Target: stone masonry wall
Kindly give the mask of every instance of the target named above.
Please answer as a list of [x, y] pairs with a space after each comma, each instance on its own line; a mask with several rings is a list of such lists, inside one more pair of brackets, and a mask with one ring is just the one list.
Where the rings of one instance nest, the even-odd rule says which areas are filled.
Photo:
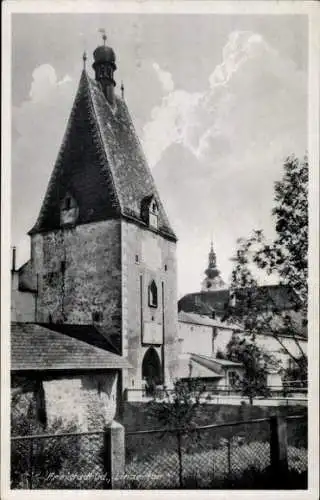
[[[103, 430], [104, 425], [112, 421], [116, 412], [117, 398], [117, 372], [111, 372], [64, 376], [43, 379], [43, 385], [48, 429], [52, 426], [57, 419], [62, 419], [62, 428], [74, 422], [80, 431], [95, 430]], [[14, 395], [18, 391], [21, 384], [21, 394], [15, 404], [12, 415], [16, 419], [13, 431], [17, 433], [22, 432], [20, 428], [24, 421], [30, 423], [30, 403], [34, 407], [31, 415], [35, 415], [36, 398], [35, 393], [35, 381], [29, 377], [16, 377], [12, 389]]]
[[[122, 309], [123, 355], [127, 357], [133, 368], [124, 372], [123, 389], [141, 389], [141, 372], [143, 356], [150, 345], [142, 345], [143, 335], [142, 329], [146, 323], [150, 324], [155, 323], [158, 329], [162, 331], [163, 319], [164, 315], [165, 343], [165, 384], [169, 386], [174, 377], [178, 358], [177, 293], [176, 244], [167, 240], [155, 233], [127, 222], [122, 221]], [[151, 280], [155, 280], [158, 290], [158, 308], [149, 307], [148, 300], [148, 286]], [[164, 287], [164, 311], [162, 304], [162, 282]], [[161, 361], [161, 348], [157, 348], [158, 353]]]
[[57, 379], [45, 380], [43, 383], [45, 395], [48, 426], [57, 418], [62, 418], [64, 423], [73, 422], [83, 431], [98, 430], [103, 430], [104, 425], [112, 421], [116, 411], [116, 401], [117, 373], [111, 373], [70, 376]]
[[50, 321], [50, 315], [53, 321], [63, 320], [65, 322], [77, 324], [92, 324], [92, 312], [102, 312], [103, 316], [101, 323], [112, 333], [119, 333], [121, 326], [121, 263], [120, 240], [120, 221], [110, 220], [97, 223], [80, 225], [74, 228], [58, 230], [34, 236], [32, 242], [33, 249], [32, 254], [34, 272], [39, 274], [39, 296], [37, 308], [37, 321], [44, 322]]

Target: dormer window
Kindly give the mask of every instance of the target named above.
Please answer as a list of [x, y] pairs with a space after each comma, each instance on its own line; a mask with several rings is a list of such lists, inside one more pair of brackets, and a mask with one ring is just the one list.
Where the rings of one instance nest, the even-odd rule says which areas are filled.
[[78, 207], [76, 202], [74, 198], [71, 194], [67, 193], [63, 199], [61, 203], [60, 219], [61, 225], [65, 226], [68, 225], [73, 225], [75, 224], [78, 217]]
[[156, 200], [153, 195], [147, 197], [142, 200], [141, 213], [142, 218], [147, 225], [155, 229], [158, 229], [158, 225], [159, 209], [158, 204]]
[[148, 291], [148, 303], [150, 307], [152, 307], [156, 308], [158, 305], [158, 295], [157, 286], [154, 280], [152, 280], [149, 286]]
[[158, 229], [159, 219], [159, 206], [157, 201], [153, 195], [149, 196], [147, 196], [142, 200], [141, 205], [141, 217], [146, 224], [154, 229]]
[[151, 205], [149, 208], [149, 225], [157, 229], [158, 227], [158, 206], [155, 200], [151, 204]]

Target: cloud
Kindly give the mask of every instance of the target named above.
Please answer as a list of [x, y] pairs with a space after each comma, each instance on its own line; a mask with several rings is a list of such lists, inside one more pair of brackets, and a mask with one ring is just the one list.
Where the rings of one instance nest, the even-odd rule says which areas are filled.
[[154, 107], [152, 111], [151, 121], [144, 126], [144, 133], [143, 140], [145, 152], [152, 168], [160, 159], [162, 154], [170, 144], [175, 143], [189, 144], [190, 148], [193, 141], [192, 136], [192, 131], [189, 126], [189, 121], [195, 107], [196, 107], [201, 95], [197, 93], [191, 94], [183, 90], [177, 90], [170, 93], [163, 98], [161, 106]]
[[172, 92], [174, 89], [174, 84], [171, 73], [165, 71], [161, 69], [158, 63], [154, 62], [152, 66], [155, 71], [158, 78], [165, 92]]
[[209, 77], [208, 88], [201, 93], [194, 93], [168, 87], [168, 93], [163, 97], [160, 105], [153, 108], [150, 121], [144, 127], [143, 139], [149, 161], [152, 166], [160, 159], [165, 149], [173, 143], [182, 143], [192, 151], [200, 160], [209, 161], [214, 156], [230, 152], [231, 145], [235, 153], [241, 141], [241, 147], [251, 147], [258, 140], [266, 141], [274, 138], [276, 130], [281, 133], [294, 126], [301, 108], [305, 103], [305, 75], [297, 70], [292, 61], [281, 58], [277, 51], [268, 45], [261, 35], [247, 31], [231, 33], [222, 53], [222, 62], [214, 68]]
[[[292, 153], [302, 157], [307, 147], [307, 76], [296, 68], [294, 62], [278, 53], [260, 34], [246, 31], [231, 33], [222, 51], [221, 61], [209, 74], [207, 89], [197, 93], [174, 89], [163, 96], [160, 104], [153, 108], [149, 122], [145, 124], [143, 138], [146, 153], [161, 188], [161, 192], [173, 223], [177, 221], [179, 242], [179, 290], [191, 292], [199, 288], [204, 267], [199, 257], [197, 263], [193, 262], [194, 247], [206, 259], [209, 246], [210, 235], [213, 230], [217, 256], [223, 276], [227, 280], [231, 269], [230, 260], [238, 237], [247, 235], [255, 228], [264, 228], [268, 234], [272, 233], [271, 213], [274, 181], [281, 177], [284, 158]], [[183, 150], [190, 152], [187, 157]]]
[[21, 239], [21, 235], [31, 228], [35, 221], [40, 209], [40, 204], [45, 191], [62, 139], [76, 89], [76, 83], [67, 74], [59, 80], [54, 68], [48, 64], [44, 64], [34, 69], [30, 85], [29, 98], [18, 107], [13, 108], [12, 117], [12, 124], [14, 132], [12, 147], [12, 207], [13, 229], [12, 240], [18, 247], [18, 256], [20, 264], [29, 256], [29, 242], [27, 236]]
[[55, 91], [57, 87], [71, 82], [71, 79], [69, 75], [65, 75], [63, 79], [59, 81], [58, 80], [55, 69], [51, 65], [47, 64], [43, 64], [35, 68], [32, 74], [32, 79], [33, 77], [29, 94], [30, 98], [33, 102], [40, 102], [46, 99], [50, 96], [50, 93]]

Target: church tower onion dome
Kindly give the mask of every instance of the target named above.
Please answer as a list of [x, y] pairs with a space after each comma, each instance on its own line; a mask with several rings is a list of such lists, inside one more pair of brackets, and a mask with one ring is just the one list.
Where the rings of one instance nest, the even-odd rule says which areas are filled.
[[98, 46], [93, 53], [94, 61], [94, 63], [110, 63], [115, 65], [116, 58], [114, 50], [111, 47], [103, 45], [102, 46]]
[[107, 37], [103, 31], [103, 45], [97, 47], [93, 53], [94, 61], [92, 66], [95, 72], [95, 79], [99, 84], [108, 102], [113, 106], [115, 103], [114, 87], [117, 85], [114, 79], [114, 73], [117, 68], [115, 62], [116, 59], [114, 50], [110, 47], [106, 45], [106, 41]]
[[213, 243], [212, 241], [208, 257], [208, 266], [205, 272], [206, 277], [202, 283], [202, 291], [209, 291], [223, 289], [227, 287], [225, 283], [220, 276], [220, 272], [218, 268], [217, 269], [216, 255], [213, 248]]

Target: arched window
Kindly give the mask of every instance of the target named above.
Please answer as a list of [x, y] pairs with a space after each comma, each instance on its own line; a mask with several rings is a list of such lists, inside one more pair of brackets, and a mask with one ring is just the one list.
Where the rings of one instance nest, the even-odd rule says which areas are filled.
[[148, 291], [148, 303], [150, 307], [155, 307], [155, 309], [158, 305], [158, 293], [156, 284], [154, 280], [152, 280], [149, 286]]

